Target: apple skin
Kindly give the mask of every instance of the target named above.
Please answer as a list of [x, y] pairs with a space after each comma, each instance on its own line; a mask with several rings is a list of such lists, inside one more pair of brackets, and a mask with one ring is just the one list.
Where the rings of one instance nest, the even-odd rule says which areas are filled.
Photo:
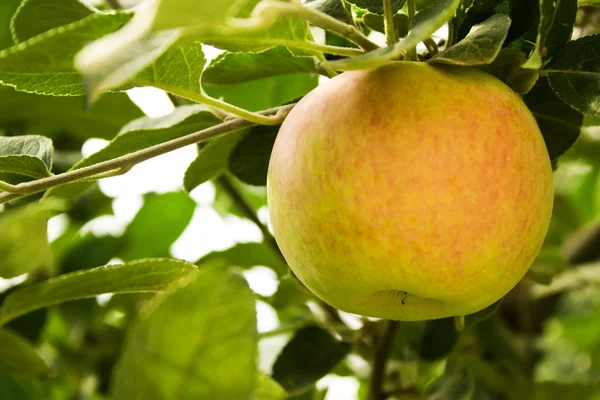
[[547, 150], [535, 119], [520, 98], [502, 82], [485, 73], [464, 67], [434, 66], [423, 63], [395, 62], [376, 69], [350, 72], [338, 76], [313, 90], [296, 105], [281, 127], [272, 152], [268, 174], [268, 199], [270, 219], [277, 242], [292, 271], [320, 299], [344, 311], [372, 317], [409, 321], [470, 314], [487, 307], [508, 293], [524, 275], [537, 255], [547, 232], [553, 205], [553, 174]]

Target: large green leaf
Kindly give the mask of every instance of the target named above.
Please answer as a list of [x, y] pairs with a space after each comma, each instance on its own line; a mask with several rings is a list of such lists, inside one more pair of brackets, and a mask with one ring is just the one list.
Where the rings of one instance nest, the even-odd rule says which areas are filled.
[[11, 88], [5, 87], [0, 89], [0, 126], [19, 126], [25, 128], [35, 129], [39, 127], [55, 129], [59, 131], [64, 131], [84, 139], [92, 138], [112, 139], [126, 123], [144, 115], [141, 111], [129, 98], [125, 93], [111, 93], [104, 96], [90, 107], [87, 107], [83, 98], [71, 97], [54, 97], [31, 94], [16, 91]]
[[400, 58], [406, 51], [417, 46], [422, 41], [428, 38], [454, 15], [455, 11], [460, 4], [460, 0], [436, 0], [432, 6], [423, 10], [416, 15], [413, 23], [412, 28], [406, 38], [395, 45], [375, 50], [360, 56], [329, 62], [329, 66], [336, 69], [345, 71], [376, 67], [385, 64], [386, 62]]
[[35, 203], [19, 208], [0, 213], [0, 278], [11, 278], [34, 270], [43, 267], [48, 268], [52, 267], [52, 254], [47, 238], [47, 222], [51, 211], [56, 210], [57, 204], [52, 202], [45, 203]]
[[201, 268], [196, 279], [184, 287], [165, 297], [146, 313], [132, 330], [112, 379], [114, 398], [135, 400], [140, 399], [177, 400], [218, 398], [229, 399], [250, 399], [256, 383], [257, 332], [256, 327], [255, 302], [251, 290], [242, 278], [223, 269], [206, 266]]
[[145, 259], [121, 265], [114, 265], [95, 268], [62, 275], [39, 284], [24, 287], [14, 291], [7, 296], [0, 308], [0, 325], [5, 323], [19, 316], [34, 310], [74, 300], [89, 298], [106, 293], [127, 293], [158, 292], [166, 290], [169, 285], [194, 273], [197, 269], [194, 265], [183, 261], [172, 259]]
[[553, 58], [545, 68], [550, 85], [559, 97], [574, 108], [585, 114], [595, 117], [600, 117], [600, 72], [600, 59], [597, 55], [600, 44], [600, 34], [581, 38], [570, 42], [556, 52]]
[[540, 68], [544, 62], [552, 58], [556, 50], [561, 48], [566, 42], [570, 40], [578, 9], [577, 0], [540, 0], [540, 20], [535, 50], [526, 64], [526, 67], [536, 69]]
[[331, 371], [350, 351], [352, 346], [348, 343], [340, 342], [329, 333], [318, 326], [311, 325], [300, 329], [280, 353], [273, 367], [273, 378], [278, 382], [291, 394], [299, 394], [311, 389], [315, 382]]
[[43, 178], [49, 176], [52, 165], [53, 148], [52, 141], [46, 137], [35, 135], [29, 135], [27, 136], [0, 137], [0, 172], [7, 172], [20, 174], [35, 178]]
[[474, 26], [470, 33], [462, 40], [458, 43], [446, 49], [432, 58], [429, 62], [468, 66], [483, 65], [492, 63], [498, 55], [507, 36], [511, 21], [508, 16], [501, 14], [496, 14], [480, 24]]
[[42, 377], [52, 375], [52, 370], [34, 347], [23, 338], [7, 329], [0, 329], [0, 366], [4, 366], [8, 368], [13, 372], [34, 377]]
[[195, 202], [184, 192], [172, 192], [163, 194], [150, 194], [146, 196], [144, 204], [128, 226], [124, 235], [124, 246], [116, 253], [122, 260], [129, 261], [144, 257], [168, 257], [172, 245], [183, 232], [192, 218], [195, 208]]
[[77, 0], [23, 0], [20, 6], [11, 20], [10, 26], [14, 42], [20, 43], [55, 28], [73, 23], [91, 15], [95, 12], [83, 3]]
[[0, 52], [0, 83], [14, 87], [18, 90], [33, 93], [52, 95], [84, 95], [82, 76], [73, 68], [73, 61], [76, 53], [91, 40], [101, 37], [114, 31], [122, 26], [131, 16], [127, 13], [121, 12], [110, 14], [94, 14], [79, 21], [54, 29], [40, 36], [32, 38], [14, 47], [9, 48]]
[[316, 73], [317, 71], [313, 58], [309, 57], [294, 57], [291, 52], [284, 47], [279, 46], [265, 51], [256, 53], [252, 52], [226, 52], [216, 57], [207, 67], [202, 76], [202, 82], [207, 84], [220, 85], [227, 85], [239, 83], [272, 76], [295, 73]]

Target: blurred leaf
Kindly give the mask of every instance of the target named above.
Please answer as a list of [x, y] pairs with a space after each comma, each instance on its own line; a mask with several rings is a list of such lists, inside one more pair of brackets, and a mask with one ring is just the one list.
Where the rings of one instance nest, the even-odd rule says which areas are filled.
[[566, 399], [589, 400], [598, 400], [600, 397], [600, 389], [595, 385], [590, 385], [573, 383], [543, 382], [536, 385], [532, 400], [561, 400]]
[[501, 14], [497, 14], [481, 23], [474, 26], [469, 34], [462, 40], [454, 45], [449, 47], [429, 60], [430, 63], [439, 63], [455, 65], [470, 66], [490, 64], [498, 55], [507, 36], [511, 21], [508, 16]]
[[15, 44], [12, 38], [10, 27], [10, 22], [12, 17], [21, 3], [21, 0], [3, 0], [0, 4], [0, 50], [13, 46]]
[[276, 309], [279, 310], [291, 305], [302, 306], [313, 296], [308, 290], [303, 288], [297, 278], [290, 275], [286, 275], [280, 279], [278, 288], [274, 295], [267, 301]]
[[520, 94], [526, 94], [533, 88], [539, 77], [539, 72], [535, 70], [522, 68], [521, 67], [526, 60], [526, 54], [511, 48], [503, 48], [494, 61], [490, 64], [482, 67], [482, 70], [495, 76], [509, 86], [511, 89]]
[[560, 48], [571, 39], [572, 34], [578, 7], [577, 0], [540, 0], [540, 20], [538, 33], [535, 50], [528, 61], [525, 65], [526, 68], [539, 69], [545, 61], [549, 60], [554, 54], [556, 50]]
[[43, 392], [39, 380], [36, 380], [10, 373], [8, 369], [0, 366], [0, 398], [10, 400], [38, 400], [47, 398]]
[[436, 381], [428, 388], [426, 398], [428, 400], [444, 400], [448, 399], [457, 400], [474, 400], [475, 388], [475, 381], [472, 375], [466, 370], [457, 370], [448, 372]]
[[340, 342], [323, 329], [316, 326], [308, 326], [297, 331], [293, 338], [282, 350], [273, 366], [273, 378], [278, 382], [291, 394], [299, 394], [310, 389], [315, 382], [324, 376], [336, 366], [350, 351], [352, 346], [348, 343]]
[[52, 264], [52, 255], [50, 246], [47, 239], [47, 222], [51, 212], [57, 209], [57, 203], [35, 203], [19, 208], [0, 213], [0, 278], [11, 278], [44, 267], [49, 268]]
[[84, 94], [81, 75], [73, 68], [73, 60], [76, 53], [89, 41], [103, 36], [112, 32], [119, 28], [130, 18], [129, 14], [121, 12], [108, 14], [95, 14], [73, 23], [50, 31], [42, 36], [33, 38], [18, 45], [0, 52], [0, 82], [4, 84], [25, 92], [59, 96]]
[[453, 317], [434, 320], [430, 320], [426, 322], [425, 329], [421, 343], [420, 352], [420, 357], [425, 361], [432, 362], [444, 358], [450, 354], [458, 342], [458, 335], [455, 328], [454, 317]]
[[88, 298], [107, 293], [127, 293], [158, 292], [166, 290], [170, 284], [188, 276], [196, 271], [196, 267], [192, 264], [174, 259], [146, 259], [125, 264], [100, 267], [67, 274], [56, 277], [42, 283], [20, 288], [9, 294], [0, 307], [0, 325], [19, 316], [34, 310], [74, 300]]
[[490, 318], [495, 315], [498, 310], [499, 309], [503, 299], [500, 299], [491, 305], [478, 312], [471, 314], [465, 316], [465, 327], [470, 327], [475, 325]]
[[[376, 14], [383, 15], [384, 11], [383, 6], [383, 2], [380, 0], [346, 0], [353, 4], [354, 4], [358, 7], [369, 11]], [[401, 10], [407, 0], [392, 0], [392, 12], [396, 13]]]
[[[72, 170], [88, 166], [112, 159], [162, 143], [218, 124], [221, 121], [204, 106], [199, 105], [177, 107], [171, 114], [156, 118], [144, 117], [135, 120], [124, 126], [120, 132], [106, 147], [74, 165]], [[94, 182], [78, 182], [49, 189], [44, 198], [55, 197], [63, 197], [67, 199], [74, 199], [91, 186]]]
[[52, 167], [53, 147], [52, 142], [49, 138], [41, 136], [31, 135], [30, 136], [0, 137], [0, 171], [20, 174], [35, 178], [43, 178], [51, 175], [50, 171]]
[[554, 94], [546, 79], [539, 79], [535, 85], [524, 98], [526, 104], [535, 117], [537, 121], [545, 141], [549, 154], [551, 160], [555, 160], [567, 151], [575, 142], [579, 136], [582, 122], [583, 122], [583, 115], [570, 107]]
[[114, 397], [120, 399], [176, 399], [180, 400], [220, 398], [227, 399], [249, 399], [255, 387], [256, 374], [257, 340], [255, 303], [252, 292], [243, 279], [222, 269], [206, 267], [200, 269], [197, 278], [187, 285], [166, 296], [144, 315], [131, 332], [112, 380]]
[[246, 243], [239, 243], [226, 250], [212, 252], [206, 255], [196, 262], [197, 266], [213, 260], [225, 260], [229, 265], [233, 265], [247, 269], [257, 266], [265, 266], [271, 268], [280, 275], [284, 274], [287, 270], [287, 266], [283, 260], [266, 245], [262, 243], [257, 243], [250, 242]]
[[589, 264], [566, 270], [556, 276], [550, 285], [545, 285], [535, 284], [530, 290], [530, 294], [532, 298], [537, 299], [549, 296], [554, 294], [577, 289], [589, 284], [600, 283], [600, 264], [596, 263]]
[[276, 382], [268, 376], [263, 374], [260, 374], [258, 379], [257, 386], [253, 394], [252, 399], [255, 400], [283, 400], [288, 398], [286, 391]]
[[235, 146], [229, 157], [228, 167], [232, 174], [245, 183], [256, 186], [266, 186], [268, 166], [275, 139], [278, 133], [280, 126], [256, 126], [251, 129]]
[[[349, 12], [344, 3], [344, 0], [318, 0], [314, 1], [307, 2], [307, 6], [313, 8], [334, 18], [338, 20], [347, 24], [354, 25], [354, 21], [351, 13]], [[399, 0], [404, 1], [406, 0]]]
[[97, 237], [89, 233], [82, 236], [78, 235], [72, 239], [68, 249], [65, 249], [61, 257], [57, 259], [60, 273], [64, 274], [81, 270], [94, 266], [104, 265], [114, 258], [122, 244], [121, 238], [110, 236]]
[[289, 74], [269, 77], [232, 85], [215, 85], [203, 84], [204, 88], [208, 94], [216, 98], [220, 98], [229, 103], [252, 111], [256, 111], [278, 106], [303, 96], [316, 87], [318, 83], [318, 75], [302, 73], [300, 74]]
[[71, 97], [52, 97], [18, 92], [8, 87], [0, 88], [0, 125], [21, 125], [29, 127], [42, 126], [46, 128], [50, 127], [68, 132], [81, 138], [99, 138], [111, 140], [126, 123], [144, 115], [141, 111], [129, 98], [125, 93], [109, 93], [87, 109], [83, 98]]
[[[369, 28], [377, 31], [383, 33], [385, 33], [384, 17], [381, 15], [368, 13], [363, 16], [363, 21]], [[397, 33], [398, 37], [402, 38], [406, 36], [409, 31], [408, 20], [408, 16], [402, 13], [398, 13], [393, 16], [393, 21], [395, 29]]]
[[54, 28], [70, 24], [93, 14], [95, 12], [84, 4], [76, 0], [54, 0], [50, 1], [44, 0], [24, 0], [12, 19], [10, 26], [13, 38], [15, 43], [20, 43]]
[[131, 261], [139, 258], [154, 257], [168, 257], [172, 245], [183, 232], [191, 220], [195, 209], [195, 203], [186, 192], [172, 192], [163, 194], [150, 194], [145, 196], [144, 204], [128, 226], [124, 235], [124, 246], [117, 252], [117, 256], [126, 261]]
[[228, 85], [242, 83], [257, 79], [280, 75], [296, 73], [316, 73], [317, 71], [314, 59], [310, 57], [296, 57], [286, 48], [282, 46], [277, 46], [272, 48], [258, 53], [248, 52], [226, 52], [219, 55], [207, 66], [202, 76], [202, 82], [207, 84], [220, 85]]
[[558, 97], [577, 110], [584, 114], [600, 118], [600, 91], [596, 90], [600, 83], [600, 59], [596, 56], [597, 50], [600, 45], [600, 35], [592, 35], [569, 42], [558, 50], [545, 69], [550, 85]]
[[39, 354], [35, 348], [23, 338], [7, 329], [0, 329], [0, 365], [7, 367], [13, 372], [34, 377], [43, 377], [50, 376], [53, 372], [44, 359]]
[[432, 6], [421, 11], [415, 16], [411, 30], [404, 40], [392, 46], [378, 49], [359, 56], [329, 62], [329, 65], [334, 69], [345, 71], [376, 67], [398, 58], [407, 50], [415, 47], [422, 41], [429, 37], [450, 19], [451, 19], [460, 3], [460, 0], [436, 0]]
[[244, 129], [213, 139], [199, 149], [197, 158], [192, 162], [186, 171], [184, 178], [184, 186], [186, 191], [190, 192], [201, 184], [210, 180], [216, 177], [227, 170], [229, 157], [231, 152], [235, 146], [248, 131]]
[[545, 284], [550, 284], [555, 275], [567, 269], [569, 266], [566, 260], [561, 247], [557, 246], [550, 246], [542, 248], [526, 275], [530, 279], [538, 283]]

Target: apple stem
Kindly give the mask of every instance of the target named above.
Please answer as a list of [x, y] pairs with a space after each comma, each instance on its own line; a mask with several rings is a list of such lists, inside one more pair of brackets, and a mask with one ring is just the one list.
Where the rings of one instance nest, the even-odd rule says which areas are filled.
[[[416, 0], [407, 0], [408, 22], [409, 29], [412, 29], [412, 27], [414, 19], [416, 12]], [[414, 61], [417, 59], [416, 48], [412, 48], [407, 51], [405, 60], [409, 61]]]
[[398, 321], [387, 321], [386, 328], [380, 343], [375, 352], [371, 373], [368, 400], [384, 400], [386, 396], [382, 389], [385, 378], [385, 370], [390, 350], [393, 343], [393, 339], [399, 325]]
[[459, 316], [455, 316], [454, 319], [455, 324], [455, 328], [457, 332], [461, 332], [464, 330], [465, 326], [465, 316], [463, 315]]
[[398, 42], [398, 38], [396, 34], [395, 25], [394, 27], [393, 17], [392, 0], [383, 0], [384, 16], [384, 27], [386, 38], [387, 45], [391, 46]]

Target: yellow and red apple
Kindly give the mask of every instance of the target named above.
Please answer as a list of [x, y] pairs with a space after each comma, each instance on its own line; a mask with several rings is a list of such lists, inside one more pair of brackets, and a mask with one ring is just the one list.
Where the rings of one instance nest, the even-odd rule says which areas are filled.
[[510, 291], [524, 275], [539, 251], [548, 228], [553, 202], [552, 170], [547, 150], [535, 119], [517, 94], [494, 77], [470, 68], [428, 65], [424, 63], [396, 62], [376, 69], [344, 73], [320, 86], [303, 98], [285, 120], [277, 137], [269, 165], [268, 182], [269, 214], [276, 239], [293, 272], [318, 297], [341, 310], [362, 315], [399, 320], [420, 320], [470, 314], [489, 306]]

